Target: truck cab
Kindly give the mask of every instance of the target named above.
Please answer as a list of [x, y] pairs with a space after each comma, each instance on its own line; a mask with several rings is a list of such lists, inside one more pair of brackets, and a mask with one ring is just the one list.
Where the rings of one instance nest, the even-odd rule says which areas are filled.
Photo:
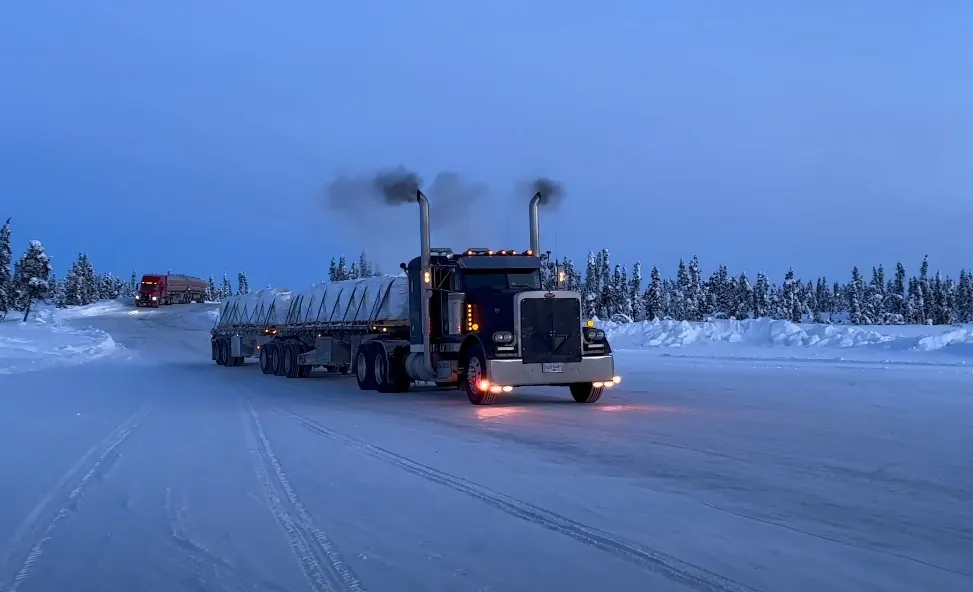
[[143, 275], [138, 292], [135, 297], [137, 307], [159, 307], [166, 295], [166, 283], [167, 277], [164, 275]]
[[455, 254], [447, 249], [431, 249], [427, 284], [420, 257], [412, 260], [406, 267], [410, 286], [410, 339], [412, 352], [424, 350], [421, 306], [424, 291], [431, 285], [429, 304], [429, 342], [438, 381], [454, 383], [465, 391], [473, 404], [488, 404], [500, 393], [512, 391], [515, 386], [567, 385], [578, 402], [595, 402], [603, 390], [617, 383], [610, 347], [604, 333], [582, 316], [581, 296], [576, 292], [558, 289], [544, 290], [541, 278], [541, 260], [530, 251], [471, 249]]

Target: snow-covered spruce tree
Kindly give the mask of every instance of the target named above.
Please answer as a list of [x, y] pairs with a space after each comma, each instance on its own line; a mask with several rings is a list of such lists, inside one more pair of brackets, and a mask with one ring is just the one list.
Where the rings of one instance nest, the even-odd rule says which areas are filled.
[[739, 320], [747, 319], [753, 317], [754, 291], [745, 272], [742, 272], [736, 282], [736, 291], [735, 300], [734, 317]]
[[561, 263], [561, 268], [564, 278], [562, 289], [581, 293], [582, 288], [579, 275], [575, 267], [572, 259], [568, 257], [564, 257]]
[[368, 259], [366, 251], [362, 250], [359, 256], [358, 267], [359, 276], [363, 278], [372, 277], [374, 274], [374, 264]]
[[50, 257], [44, 252], [44, 248], [40, 241], [31, 240], [27, 250], [17, 263], [17, 274], [14, 279], [17, 295], [17, 301], [24, 313], [23, 321], [27, 321], [33, 301], [44, 298], [49, 288], [48, 282], [52, 269]]
[[347, 279], [358, 279], [363, 276], [361, 276], [357, 261], [352, 263], [348, 273]]
[[64, 282], [64, 289], [63, 306], [78, 306], [90, 304], [96, 300], [98, 287], [95, 278], [95, 273], [85, 253], [79, 253], [78, 258], [73, 262]]
[[249, 294], [249, 290], [248, 279], [246, 273], [242, 271], [238, 273], [238, 284], [237, 295], [244, 295]]
[[956, 305], [957, 321], [964, 323], [973, 323], [973, 274], [964, 270], [960, 274], [960, 279], [957, 288], [957, 300]]
[[615, 287], [617, 303], [617, 313], [623, 315], [628, 321], [632, 321], [632, 314], [633, 306], [630, 297], [630, 289], [627, 271], [624, 266], [616, 265], [617, 283]]
[[650, 282], [643, 297], [644, 320], [653, 321], [665, 318], [665, 314], [663, 306], [663, 284], [658, 267], [654, 266], [650, 273]]
[[131, 298], [138, 294], [138, 280], [136, 270], [133, 270], [127, 287], [125, 297]]
[[228, 278], [227, 272], [225, 270], [219, 291], [219, 298], [221, 301], [226, 299], [233, 295], [233, 291], [232, 286]]
[[846, 296], [848, 301], [849, 321], [852, 324], [859, 325], [870, 324], [861, 301], [864, 297], [864, 283], [857, 266], [854, 266], [852, 270], [852, 277], [851, 281], [846, 289]]
[[629, 296], [628, 296], [632, 311], [631, 317], [634, 321], [639, 322], [646, 320], [645, 309], [645, 302], [642, 296], [642, 265], [640, 261], [636, 261], [633, 267], [631, 276], [629, 280]]
[[219, 292], [216, 284], [214, 275], [211, 274], [208, 279], [208, 282], [205, 297], [206, 301], [210, 302], [214, 302], [219, 300]]
[[97, 274], [86, 253], [81, 253], [79, 257], [79, 267], [84, 281], [83, 286], [83, 300], [82, 304], [86, 305], [98, 301], [98, 291]]
[[1, 228], [0, 226], [0, 321], [4, 318], [8, 312], [12, 307], [12, 277], [11, 268], [12, 258], [10, 224], [11, 220], [9, 217]]
[[336, 272], [336, 276], [337, 280], [344, 280], [351, 279], [345, 256], [341, 255], [339, 258]]
[[921, 292], [924, 307], [921, 311], [920, 318], [922, 324], [931, 324], [933, 316], [933, 300], [930, 282], [928, 275], [929, 266], [928, 257], [926, 254], [920, 267], [920, 273], [918, 279], [918, 287]]
[[701, 321], [705, 319], [707, 303], [704, 284], [702, 280], [700, 267], [698, 257], [694, 256], [688, 267], [689, 275], [689, 291], [687, 302], [689, 313], [690, 313], [686, 320]]
[[540, 271], [541, 288], [549, 291], [555, 289], [556, 283], [556, 276], [555, 263], [552, 259], [551, 252], [548, 251], [537, 256], [540, 260]]
[[99, 300], [115, 300], [121, 297], [123, 282], [110, 273], [100, 274], [98, 279], [99, 289]]
[[786, 319], [794, 323], [800, 323], [803, 315], [803, 308], [799, 293], [800, 287], [800, 282], [796, 278], [793, 269], [789, 268], [785, 276], [784, 282], [781, 292], [781, 311]]
[[732, 305], [733, 295], [731, 291], [732, 287], [730, 282], [729, 273], [725, 265], [721, 264], [711, 275], [704, 285], [704, 291], [706, 295], [705, 310], [705, 316], [728, 317], [733, 316], [733, 309]]
[[771, 289], [769, 281], [765, 274], [758, 272], [756, 278], [753, 290], [753, 305], [752, 309], [754, 318], [762, 318], [770, 316], [771, 310]]
[[889, 312], [897, 319], [901, 322], [905, 322], [906, 280], [906, 272], [902, 262], [897, 262], [895, 275], [888, 289], [888, 302], [887, 307]]
[[600, 293], [600, 286], [598, 280], [598, 270], [596, 257], [593, 251], [589, 251], [587, 258], [586, 268], [583, 286], [581, 292], [583, 300], [584, 314], [585, 318], [591, 318], [597, 315], [597, 304]]
[[670, 295], [670, 313], [675, 320], [687, 320], [689, 317], [688, 313], [689, 305], [687, 300], [690, 290], [690, 282], [688, 269], [683, 259], [680, 259], [677, 270], [677, 275], [672, 287]]
[[600, 292], [598, 301], [597, 316], [603, 319], [608, 319], [611, 315], [613, 289], [612, 284], [613, 276], [610, 261], [610, 253], [608, 249], [602, 249], [597, 255], [598, 273], [601, 284]]
[[52, 270], [49, 280], [49, 290], [46, 299], [48, 303], [60, 308], [65, 308], [65, 280], [56, 276], [56, 274]]
[[933, 301], [932, 318], [933, 324], [940, 325], [946, 325], [951, 323], [951, 312], [949, 304], [949, 285], [947, 281], [943, 279], [942, 274], [937, 272], [931, 284]]

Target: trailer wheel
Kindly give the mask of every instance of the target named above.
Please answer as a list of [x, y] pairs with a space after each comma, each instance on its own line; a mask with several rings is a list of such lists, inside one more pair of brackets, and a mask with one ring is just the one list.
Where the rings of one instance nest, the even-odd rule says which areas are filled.
[[212, 355], [213, 359], [217, 365], [223, 365], [222, 352], [222, 340], [216, 339], [211, 342], [212, 350]]
[[274, 351], [274, 368], [276, 376], [286, 376], [285, 356], [286, 352], [285, 349], [287, 344], [281, 343], [275, 346]]
[[272, 372], [271, 363], [272, 361], [270, 353], [267, 347], [261, 347], [259, 357], [259, 363], [262, 374], [271, 374]]
[[227, 366], [229, 363], [229, 349], [228, 344], [226, 339], [220, 339], [218, 346], [219, 347], [218, 354], [218, 363], [223, 366]]
[[485, 356], [482, 346], [478, 344], [473, 344], [467, 352], [465, 363], [466, 370], [464, 374], [464, 388], [470, 402], [475, 405], [491, 405], [494, 401], [497, 395], [489, 390], [483, 390], [479, 388], [479, 383], [484, 380], [488, 380], [486, 369]]
[[267, 352], [268, 364], [268, 374], [276, 375], [278, 372], [280, 360], [278, 345], [275, 343], [271, 343], [264, 346]]
[[356, 353], [356, 376], [359, 389], [365, 391], [376, 390], [377, 386], [374, 380], [374, 369], [372, 366], [372, 358], [371, 353], [372, 347], [368, 344], [360, 344]]
[[298, 378], [300, 369], [298, 362], [298, 346], [294, 344], [289, 344], [284, 346], [283, 351], [283, 363], [284, 369], [283, 374], [289, 378]]
[[604, 390], [604, 387], [594, 387], [592, 383], [576, 383], [569, 386], [572, 396], [576, 402], [588, 404], [597, 402], [600, 398]]
[[374, 358], [374, 372], [377, 390], [383, 393], [398, 393], [407, 392], [411, 384], [411, 378], [406, 374], [402, 361], [397, 359], [394, 355], [389, 356], [385, 348], [376, 345]]

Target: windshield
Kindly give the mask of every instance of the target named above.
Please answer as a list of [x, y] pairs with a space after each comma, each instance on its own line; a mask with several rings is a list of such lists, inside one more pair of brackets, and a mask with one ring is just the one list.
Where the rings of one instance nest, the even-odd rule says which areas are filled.
[[529, 272], [494, 272], [472, 272], [464, 275], [464, 286], [466, 290], [489, 289], [497, 290], [508, 289], [514, 289], [537, 290], [541, 289], [539, 273], [535, 271]]

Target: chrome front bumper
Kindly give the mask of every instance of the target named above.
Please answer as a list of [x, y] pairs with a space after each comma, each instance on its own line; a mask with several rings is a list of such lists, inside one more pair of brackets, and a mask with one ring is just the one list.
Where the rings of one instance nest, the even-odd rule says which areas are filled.
[[487, 361], [487, 379], [493, 384], [508, 386], [526, 386], [565, 385], [574, 383], [609, 382], [615, 377], [613, 355], [585, 357], [581, 362], [566, 363], [561, 364], [563, 372], [543, 372], [543, 365], [539, 363], [526, 364], [520, 359], [492, 359]]

